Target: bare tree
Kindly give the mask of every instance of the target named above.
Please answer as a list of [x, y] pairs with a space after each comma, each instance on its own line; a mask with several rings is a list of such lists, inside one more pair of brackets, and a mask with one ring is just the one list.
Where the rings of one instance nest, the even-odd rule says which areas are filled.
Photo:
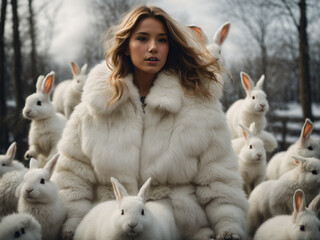
[[33, 0], [29, 0], [28, 2], [29, 18], [29, 31], [31, 42], [30, 60], [31, 66], [31, 76], [34, 81], [33, 80], [34, 85], [36, 84], [37, 76], [38, 76], [37, 65], [37, 59], [36, 40], [36, 29], [35, 25], [34, 16], [33, 5], [32, 7]]

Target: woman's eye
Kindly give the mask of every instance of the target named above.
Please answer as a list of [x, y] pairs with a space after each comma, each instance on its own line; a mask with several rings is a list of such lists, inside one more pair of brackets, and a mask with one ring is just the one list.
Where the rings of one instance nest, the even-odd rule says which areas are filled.
[[313, 147], [312, 146], [308, 146], [308, 150], [313, 150]]
[[138, 37], [137, 40], [142, 41], [146, 41], [148, 39], [145, 37]]
[[44, 184], [45, 183], [45, 179], [42, 178], [40, 181], [41, 184]]
[[41, 101], [37, 101], [37, 105], [40, 106], [41, 106]]
[[167, 41], [167, 39], [166, 38], [163, 38], [159, 39], [159, 42], [164, 43], [168, 42]]

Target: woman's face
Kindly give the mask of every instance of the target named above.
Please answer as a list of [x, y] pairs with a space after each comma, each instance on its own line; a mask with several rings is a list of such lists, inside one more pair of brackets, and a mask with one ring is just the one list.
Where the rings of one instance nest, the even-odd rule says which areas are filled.
[[164, 26], [159, 20], [149, 17], [141, 20], [134, 30], [129, 40], [129, 46], [128, 53], [134, 66], [135, 73], [151, 74], [155, 74], [160, 71], [165, 64], [168, 55], [169, 47], [167, 32]]

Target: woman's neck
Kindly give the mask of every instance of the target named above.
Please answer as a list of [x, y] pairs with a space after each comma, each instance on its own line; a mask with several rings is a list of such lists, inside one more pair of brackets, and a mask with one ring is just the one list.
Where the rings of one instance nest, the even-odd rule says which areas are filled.
[[147, 96], [149, 92], [155, 78], [155, 74], [137, 73], [136, 71], [134, 74], [134, 84], [138, 87], [140, 96]]

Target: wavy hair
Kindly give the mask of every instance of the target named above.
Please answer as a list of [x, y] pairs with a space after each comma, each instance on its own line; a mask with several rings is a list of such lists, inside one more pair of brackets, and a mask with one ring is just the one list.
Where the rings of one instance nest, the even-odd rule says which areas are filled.
[[164, 26], [167, 32], [169, 45], [169, 51], [166, 62], [162, 70], [176, 73], [179, 77], [180, 81], [185, 93], [197, 96], [201, 98], [209, 98], [213, 97], [208, 90], [210, 86], [205, 86], [199, 79], [204, 78], [209, 79], [209, 84], [212, 82], [219, 84], [216, 74], [221, 70], [215, 58], [210, 55], [203, 45], [196, 43], [196, 40], [188, 28], [182, 26], [174, 20], [164, 11], [160, 8], [152, 6], [141, 6], [130, 11], [119, 25], [115, 26], [105, 35], [105, 40], [109, 35], [113, 35], [113, 38], [105, 41], [105, 48], [106, 62], [112, 73], [108, 79], [114, 88], [114, 93], [108, 104], [116, 103], [122, 97], [124, 88], [128, 88], [123, 78], [128, 74], [133, 72], [133, 65], [129, 56], [125, 55], [128, 49], [130, 37], [138, 24], [142, 20], [150, 17], [159, 20]]

